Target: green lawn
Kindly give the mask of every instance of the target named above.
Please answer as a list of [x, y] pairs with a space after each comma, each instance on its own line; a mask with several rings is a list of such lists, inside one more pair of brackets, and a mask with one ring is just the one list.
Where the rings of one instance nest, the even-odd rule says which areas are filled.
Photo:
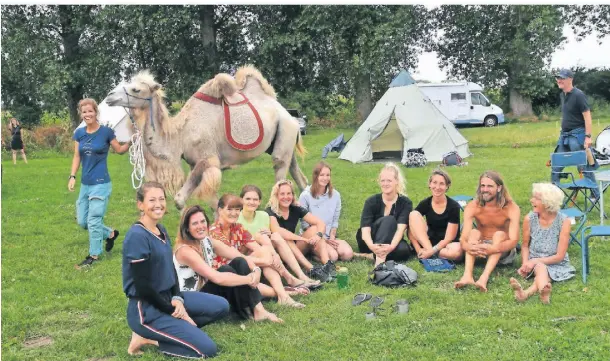
[[[576, 279], [554, 285], [551, 306], [543, 306], [534, 298], [521, 305], [514, 301], [507, 281], [519, 266], [497, 269], [490, 282], [488, 295], [473, 290], [455, 291], [452, 286], [463, 270], [462, 266], [448, 274], [426, 273], [416, 260], [407, 264], [420, 273], [417, 287], [393, 290], [371, 286], [365, 279], [371, 265], [363, 261], [345, 263], [350, 272], [350, 289], [339, 291], [334, 283], [300, 300], [308, 306], [303, 311], [278, 307], [273, 300], [265, 304], [286, 321], [285, 325], [245, 323], [229, 320], [204, 328], [220, 346], [219, 360], [591, 360], [610, 360], [610, 241], [595, 240], [591, 245], [591, 272], [588, 285], [582, 285], [580, 271], [580, 250], [576, 245], [569, 248], [572, 261], [579, 271]], [[73, 266], [85, 257], [88, 249], [87, 233], [75, 224], [75, 201], [78, 193], [69, 193], [66, 186], [71, 157], [32, 157], [28, 166], [20, 162], [15, 167], [4, 157], [2, 187], [2, 360], [128, 360], [126, 350], [131, 333], [125, 319], [126, 300], [121, 285], [121, 243], [97, 265], [86, 271], [76, 271]], [[472, 157], [467, 158], [469, 166], [449, 169], [454, 182], [449, 194], [474, 194], [479, 173], [493, 168], [502, 173], [523, 214], [529, 211], [529, 198], [532, 182], [549, 180], [549, 169], [545, 166], [558, 131], [555, 123], [511, 124], [494, 128], [469, 128], [460, 130], [471, 142]], [[327, 161], [333, 166], [333, 182], [344, 198], [339, 234], [355, 246], [354, 234], [359, 224], [359, 213], [366, 197], [379, 191], [375, 181], [381, 164], [355, 165], [338, 159], [334, 152]], [[130, 178], [131, 168], [126, 156], [112, 155], [109, 160], [113, 191], [106, 223], [125, 232], [138, 217]], [[266, 155], [251, 163], [224, 173], [222, 191], [237, 193], [242, 185], [254, 181], [268, 194], [274, 179], [270, 158]], [[309, 154], [301, 165], [308, 177], [324, 145], [343, 130], [313, 130], [304, 138]], [[364, 322], [367, 306], [352, 307], [350, 301], [356, 292], [368, 292], [386, 297], [384, 316], [377, 320]], [[426, 180], [435, 163], [421, 169], [405, 169], [409, 197], [416, 203], [428, 195]], [[409, 314], [401, 315], [390, 312], [390, 305], [403, 297], [412, 305]], [[176, 230], [179, 215], [173, 206], [163, 222], [172, 233]], [[147, 349], [141, 360], [167, 360], [154, 349]], [[41, 337], [49, 337], [53, 343], [40, 347], [31, 344]], [[596, 135], [610, 120], [605, 118], [593, 131]], [[592, 222], [599, 222], [599, 214], [593, 213]], [[344, 130], [347, 139], [354, 130]]]

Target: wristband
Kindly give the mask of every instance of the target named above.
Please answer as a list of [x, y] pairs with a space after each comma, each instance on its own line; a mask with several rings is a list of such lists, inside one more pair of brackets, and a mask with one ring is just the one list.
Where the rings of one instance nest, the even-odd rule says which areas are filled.
[[321, 232], [317, 232], [316, 235], [321, 238], [323, 238], [324, 234]]
[[435, 254], [437, 254], [439, 251], [438, 247], [437, 246], [438, 245], [433, 246], [432, 249], [433, 249]]
[[593, 136], [590, 134], [585, 134], [586, 139], [587, 138], [591, 138]]
[[257, 266], [253, 268], [251, 272], [252, 273], [256, 272], [257, 270], [260, 271], [261, 271], [261, 268]]
[[76, 179], [76, 176], [74, 175], [70, 175], [69, 177], [69, 181], [71, 179]]
[[184, 303], [184, 299], [182, 297], [178, 296], [173, 296], [172, 298], [172, 302], [173, 300], [177, 300], [180, 301], [183, 305]]

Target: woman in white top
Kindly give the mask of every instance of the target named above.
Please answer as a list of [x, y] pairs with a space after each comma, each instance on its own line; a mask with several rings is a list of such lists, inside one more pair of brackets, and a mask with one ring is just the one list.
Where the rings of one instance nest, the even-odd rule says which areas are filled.
[[[181, 291], [199, 291], [217, 295], [227, 299], [233, 311], [245, 319], [252, 318], [256, 321], [268, 320], [281, 323], [284, 321], [266, 310], [261, 302], [262, 296], [257, 287], [260, 281], [261, 273], [260, 267], [255, 266], [253, 262], [243, 257], [239, 251], [220, 242], [213, 242], [208, 236], [208, 220], [204, 210], [196, 204], [185, 211], [181, 219], [174, 254], [174, 261], [180, 285]], [[218, 266], [217, 255], [231, 260], [227, 265]]]
[[[313, 168], [312, 185], [307, 187], [301, 194], [299, 198], [299, 202], [301, 206], [323, 221], [326, 226], [324, 234], [328, 247], [326, 247], [330, 260], [334, 262], [338, 260], [347, 261], [353, 257], [353, 251], [350, 245], [344, 240], [336, 238], [339, 219], [341, 211], [341, 197], [338, 191], [333, 187], [331, 179], [331, 166], [322, 160]], [[303, 218], [301, 222], [304, 233], [310, 226]]]

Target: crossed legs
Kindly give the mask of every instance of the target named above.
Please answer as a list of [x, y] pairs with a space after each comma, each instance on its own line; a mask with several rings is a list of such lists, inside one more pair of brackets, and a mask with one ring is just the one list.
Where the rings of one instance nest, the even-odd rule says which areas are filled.
[[530, 287], [524, 290], [519, 282], [514, 278], [510, 278], [510, 285], [514, 292], [515, 297], [517, 301], [522, 302], [539, 292], [541, 302], [544, 304], [549, 304], [552, 287], [551, 284], [551, 280], [548, 274], [547, 266], [541, 263], [535, 265], [534, 272], [535, 276], [534, 281]]
[[[409, 218], [408, 236], [418, 256], [422, 250], [429, 250], [433, 248], [432, 243], [428, 236], [428, 227], [426, 222], [422, 215], [417, 211], [411, 211]], [[443, 258], [453, 260], [458, 260], [462, 258], [463, 252], [459, 243], [460, 242], [452, 242], [439, 251], [438, 255]]]

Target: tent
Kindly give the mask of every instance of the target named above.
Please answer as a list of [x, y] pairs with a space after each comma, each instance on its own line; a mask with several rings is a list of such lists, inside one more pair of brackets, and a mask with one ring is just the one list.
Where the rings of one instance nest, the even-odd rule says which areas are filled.
[[[128, 109], [121, 106], [109, 106], [107, 103], [105, 98], [98, 106], [98, 120], [102, 126], [103, 125], [110, 127], [115, 131], [116, 139], [120, 142], [126, 142], [130, 140], [133, 133], [132, 123], [129, 116]], [[83, 120], [77, 128], [83, 127], [86, 125]], [[122, 87], [124, 83], [122, 83], [116, 88]]]
[[422, 148], [428, 161], [441, 161], [443, 155], [451, 151], [456, 151], [463, 159], [469, 156], [468, 142], [453, 125], [420, 90], [415, 82], [408, 72], [402, 70], [391, 83], [389, 88], [375, 106], [373, 110], [348, 143], [338, 158], [357, 163], [388, 158], [403, 159], [409, 149]]

